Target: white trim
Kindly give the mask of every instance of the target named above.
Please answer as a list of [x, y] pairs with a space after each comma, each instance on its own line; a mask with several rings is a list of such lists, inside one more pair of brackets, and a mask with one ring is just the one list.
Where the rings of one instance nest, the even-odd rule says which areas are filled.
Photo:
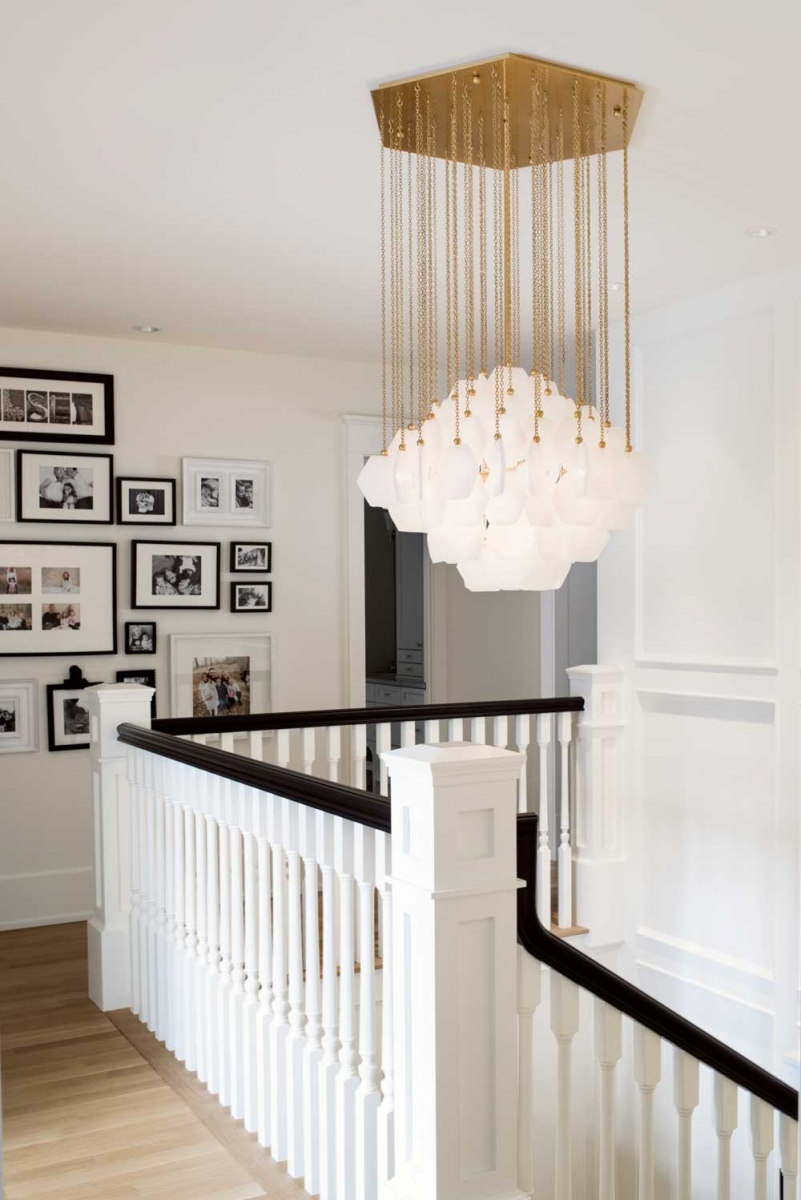
[[773, 699], [706, 693], [636, 688], [635, 693], [642, 709], [650, 712], [725, 720], [739, 720], [760, 724], [774, 724], [776, 717], [776, 703]]
[[[724, 968], [737, 975], [745, 975], [772, 985], [775, 981], [775, 975], [767, 968], [708, 948], [641, 925], [636, 931], [638, 939], [646, 943], [653, 943], [660, 948], [667, 948], [683, 955], [691, 956]], [[665, 970], [652, 963], [640, 961], [639, 964], [657, 970]], [[693, 980], [686, 980], [700, 986], [704, 986]], [[677, 974], [677, 978], [686, 978]], [[675, 972], [664, 972], [670, 974]]]
[[15, 480], [15, 458], [14, 451], [10, 449], [0, 449], [0, 523], [13, 522], [15, 518], [14, 509], [15, 490], [14, 486]]
[[35, 928], [68, 923], [88, 922], [94, 914], [90, 911], [53, 915], [22, 919], [14, 921], [0, 921], [0, 931], [9, 931], [19, 929]]

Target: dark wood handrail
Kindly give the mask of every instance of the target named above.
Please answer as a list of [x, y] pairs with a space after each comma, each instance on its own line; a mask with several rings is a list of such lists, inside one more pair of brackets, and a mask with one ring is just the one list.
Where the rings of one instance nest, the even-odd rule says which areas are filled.
[[537, 960], [596, 996], [635, 1021], [793, 1119], [798, 1120], [798, 1094], [796, 1090], [598, 963], [545, 929], [536, 913], [537, 817], [532, 814], [518, 815], [517, 834], [517, 871], [527, 886], [518, 892], [518, 941], [523, 948]]
[[555, 713], [584, 711], [583, 697], [557, 697], [519, 700], [449, 704], [315, 710], [202, 718], [167, 718], [154, 720], [151, 727], [158, 732], [176, 736], [227, 732], [234, 733], [389, 723], [409, 721]]
[[131, 724], [121, 724], [118, 729], [118, 739], [123, 743], [255, 789], [295, 801], [309, 807], [356, 822], [382, 832], [390, 833], [390, 805], [388, 800], [359, 789], [317, 778], [292, 770], [261, 762], [230, 752], [188, 741], [160, 732]]

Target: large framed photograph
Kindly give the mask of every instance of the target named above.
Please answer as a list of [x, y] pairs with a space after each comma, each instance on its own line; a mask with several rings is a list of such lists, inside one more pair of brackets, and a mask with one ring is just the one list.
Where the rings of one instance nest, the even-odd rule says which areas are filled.
[[172, 634], [170, 641], [171, 690], [171, 710], [173, 716], [203, 718], [272, 712], [273, 639], [271, 634]]
[[117, 647], [116, 606], [116, 544], [0, 540], [0, 656], [115, 654]]
[[13, 522], [15, 518], [14, 463], [15, 458], [14, 451], [10, 449], [0, 449], [0, 523]]
[[103, 454], [65, 453], [21, 450], [17, 452], [17, 520], [21, 522], [58, 523], [111, 524], [113, 519], [113, 455]]
[[125, 641], [124, 652], [128, 655], [155, 654], [157, 647], [157, 627], [155, 622], [139, 622], [125, 622]]
[[177, 522], [176, 505], [176, 480], [171, 478], [117, 477], [116, 503], [117, 524], [174, 526]]
[[184, 458], [183, 463], [183, 525], [228, 526], [253, 526], [263, 527], [271, 525], [271, 466], [268, 462]]
[[56, 441], [62, 443], [90, 443], [110, 445], [114, 443], [114, 394], [113, 375], [2, 367], [0, 371], [0, 437], [15, 440]]
[[0, 680], [0, 753], [34, 752], [38, 749], [37, 685], [35, 680], [30, 679]]
[[220, 543], [164, 541], [133, 541], [132, 546], [132, 593], [131, 606], [135, 609], [151, 608], [216, 609], [220, 607]]
[[74, 665], [62, 684], [47, 684], [48, 749], [53, 752], [88, 748], [90, 741], [90, 719], [85, 690], [94, 685], [83, 678], [80, 668]]
[[232, 542], [230, 546], [230, 561], [229, 568], [232, 573], [245, 573], [256, 572], [270, 574], [272, 569], [272, 545], [269, 541], [256, 543], [250, 542]]
[[[143, 669], [134, 668], [116, 671], [116, 683], [131, 683], [156, 688], [156, 673], [154, 669]], [[155, 719], [157, 714], [155, 691], [151, 703], [151, 719]]]
[[254, 581], [245, 582], [239, 581], [232, 581], [230, 587], [230, 608], [232, 612], [243, 613], [267, 613], [272, 611], [272, 583], [268, 581]]

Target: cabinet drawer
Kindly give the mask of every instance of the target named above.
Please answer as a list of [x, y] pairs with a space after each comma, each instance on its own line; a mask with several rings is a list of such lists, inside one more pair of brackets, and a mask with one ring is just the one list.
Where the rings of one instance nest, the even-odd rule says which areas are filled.
[[418, 663], [412, 662], [399, 662], [397, 666], [397, 673], [398, 677], [420, 678], [421, 680], [424, 676], [424, 667], [422, 662]]
[[401, 691], [399, 687], [395, 687], [384, 685], [374, 685], [375, 703], [382, 706], [395, 706], [400, 704], [400, 699]]
[[371, 683], [367, 683], [366, 686], [365, 699], [367, 705], [375, 702], [375, 685]]
[[398, 664], [409, 663], [423, 664], [423, 651], [415, 649], [406, 649], [399, 648], [397, 651]]
[[417, 706], [426, 704], [426, 694], [424, 689], [414, 688], [403, 688], [402, 692], [401, 703], [404, 706]]

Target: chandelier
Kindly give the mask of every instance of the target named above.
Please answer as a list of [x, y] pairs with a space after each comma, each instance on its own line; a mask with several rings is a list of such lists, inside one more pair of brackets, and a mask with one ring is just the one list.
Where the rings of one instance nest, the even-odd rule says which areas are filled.
[[[649, 462], [632, 446], [630, 341], [628, 143], [642, 93], [632, 85], [512, 54], [493, 60], [383, 85], [372, 93], [380, 135], [382, 452], [368, 459], [357, 481], [368, 504], [387, 508], [399, 531], [426, 533], [431, 561], [455, 563], [469, 590], [543, 590], [561, 587], [572, 563], [594, 561], [644, 497], [652, 479]], [[607, 162], [613, 152], [621, 152], [623, 206], [623, 425], [611, 424], [607, 204]]]

